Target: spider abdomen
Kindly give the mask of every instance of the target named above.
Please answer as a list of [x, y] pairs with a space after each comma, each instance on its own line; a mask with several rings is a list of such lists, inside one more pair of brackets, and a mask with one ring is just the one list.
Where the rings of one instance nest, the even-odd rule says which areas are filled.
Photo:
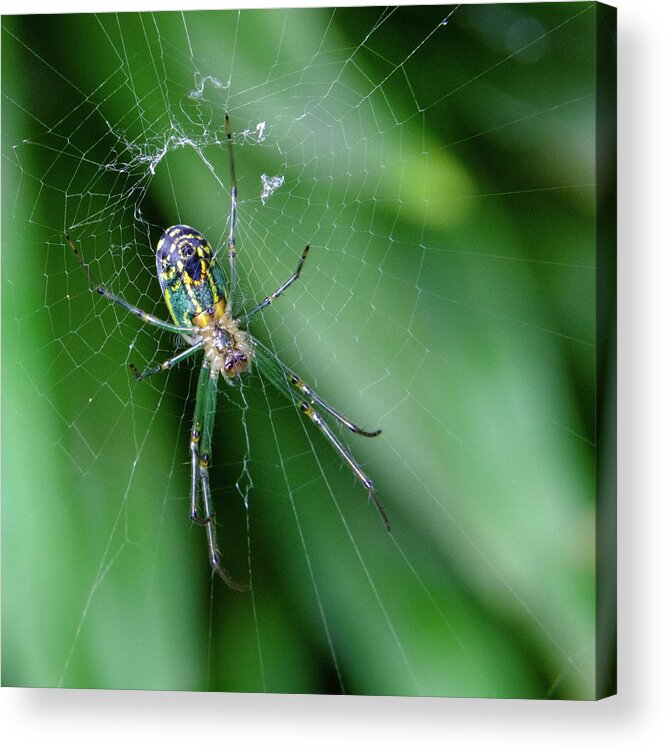
[[223, 312], [226, 306], [226, 293], [224, 276], [208, 241], [198, 230], [186, 225], [175, 225], [165, 230], [157, 245], [156, 252], [157, 274], [164, 298], [172, 318], [178, 325], [187, 326], [193, 325], [195, 316], [201, 315], [211, 308], [219, 309]]

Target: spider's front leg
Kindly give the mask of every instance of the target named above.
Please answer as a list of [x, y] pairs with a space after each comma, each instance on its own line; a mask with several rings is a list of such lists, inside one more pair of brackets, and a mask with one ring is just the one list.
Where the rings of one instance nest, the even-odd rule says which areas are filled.
[[[191, 464], [191, 519], [206, 528], [208, 550], [211, 566], [230, 588], [240, 591], [249, 591], [249, 585], [236, 582], [220, 562], [220, 553], [217, 543], [216, 525], [211, 496], [209, 470], [213, 428], [216, 408], [218, 374], [204, 363], [201, 369], [197, 390], [194, 419], [190, 442]], [[199, 498], [199, 488], [203, 515], [198, 514]]]
[[[361, 428], [326, 402], [299, 376], [282, 363], [274, 353], [256, 338], [252, 338], [255, 354], [259, 364], [275, 386], [289, 399], [314, 423], [367, 490], [381, 517], [387, 530], [391, 528], [388, 516], [378, 498], [374, 484], [355, 459], [349, 449], [345, 447], [316, 409], [317, 405], [352, 432], [370, 438], [381, 435], [381, 430], [368, 431]], [[294, 397], [294, 391], [302, 397], [300, 401]]]
[[[367, 490], [381, 517], [387, 531], [391, 531], [391, 525], [387, 513], [378, 498], [376, 489], [373, 482], [363, 470], [350, 452], [340, 441], [335, 435], [327, 424], [313, 407], [311, 402], [307, 401], [303, 401], [300, 406], [301, 412], [305, 414], [319, 429], [338, 453], [346, 462], [356, 476]], [[380, 431], [374, 434], [362, 433], [367, 436], [374, 436], [381, 433]]]
[[200, 515], [199, 510], [199, 479], [200, 475], [199, 462], [203, 412], [210, 375], [210, 368], [204, 363], [201, 368], [198, 381], [192, 427], [190, 434], [191, 482], [191, 493], [190, 516], [192, 521], [201, 525], [205, 525], [213, 522], [211, 515]]

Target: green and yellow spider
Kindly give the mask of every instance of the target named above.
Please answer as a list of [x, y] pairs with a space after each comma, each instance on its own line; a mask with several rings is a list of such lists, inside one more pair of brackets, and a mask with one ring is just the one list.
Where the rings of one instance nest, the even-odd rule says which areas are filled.
[[129, 364], [138, 381], [169, 368], [199, 351], [203, 351], [190, 438], [191, 480], [190, 519], [206, 527], [208, 551], [212, 568], [233, 589], [244, 591], [249, 587], [236, 582], [220, 563], [209, 477], [213, 428], [216, 407], [218, 378], [220, 374], [228, 384], [234, 385], [237, 378], [250, 369], [254, 361], [271, 382], [299, 408], [318, 428], [367, 490], [388, 530], [391, 524], [378, 498], [373, 483], [318, 411], [317, 407], [354, 433], [367, 437], [377, 437], [382, 430], [369, 432], [360, 428], [319, 396], [295, 373], [283, 364], [272, 351], [241, 327], [254, 315], [268, 306], [299, 278], [309, 250], [309, 244], [305, 247], [295, 271], [277, 290], [243, 314], [235, 318], [232, 304], [237, 282], [235, 232], [237, 208], [237, 191], [229, 116], [225, 115], [231, 186], [231, 202], [228, 243], [229, 281], [228, 286], [211, 246], [200, 232], [190, 226], [174, 225], [164, 232], [156, 247], [157, 274], [163, 296], [174, 323], [157, 318], [120, 298], [98, 283], [70, 237], [65, 238], [87, 275], [91, 288], [105, 298], [127, 309], [143, 321], [163, 330], [181, 335], [190, 346], [169, 359], [142, 372]]

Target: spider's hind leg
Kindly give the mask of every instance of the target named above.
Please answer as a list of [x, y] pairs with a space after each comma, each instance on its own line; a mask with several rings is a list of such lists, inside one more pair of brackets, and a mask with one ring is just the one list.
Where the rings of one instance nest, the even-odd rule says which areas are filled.
[[163, 371], [169, 369], [176, 364], [192, 355], [203, 347], [202, 341], [197, 343], [159, 364], [149, 368], [141, 373], [132, 362], [129, 366], [137, 381], [143, 380], [153, 375]]
[[163, 330], [180, 334], [187, 334], [196, 329], [178, 325], [174, 323], [160, 319], [150, 314], [131, 304], [122, 298], [114, 294], [98, 282], [90, 269], [89, 265], [84, 259], [77, 246], [70, 237], [66, 235], [66, 241], [86, 275], [91, 289], [107, 299], [107, 300], [124, 308], [135, 315], [141, 320]]
[[298, 279], [308, 254], [310, 246], [306, 245], [296, 269], [289, 278], [289, 279], [282, 284], [271, 294], [264, 298], [264, 300], [256, 305], [248, 312], [242, 315], [238, 319], [239, 322], [244, 322], [261, 310], [268, 306]]

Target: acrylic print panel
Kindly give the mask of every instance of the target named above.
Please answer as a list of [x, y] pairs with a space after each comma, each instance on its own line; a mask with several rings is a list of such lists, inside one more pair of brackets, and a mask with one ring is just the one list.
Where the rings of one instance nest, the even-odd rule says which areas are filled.
[[[3, 443], [3, 684], [14, 686], [589, 699], [613, 692], [613, 206], [614, 10], [596, 3], [289, 9], [4, 17], [2, 21]], [[236, 591], [211, 569], [209, 553], [214, 528], [222, 567], [249, 591]], [[240, 366], [238, 329], [247, 330], [248, 369]], [[173, 365], [137, 382], [134, 373], [164, 362]], [[326, 405], [341, 412], [374, 438], [353, 430]], [[178, 225], [197, 228], [175, 230], [154, 254], [165, 228]], [[281, 289], [279, 296], [247, 318], [259, 302]], [[232, 228], [236, 253], [233, 272], [228, 251]], [[172, 322], [160, 329], [147, 315]], [[187, 346], [207, 346], [184, 358]], [[192, 502], [201, 524], [190, 522]]]

